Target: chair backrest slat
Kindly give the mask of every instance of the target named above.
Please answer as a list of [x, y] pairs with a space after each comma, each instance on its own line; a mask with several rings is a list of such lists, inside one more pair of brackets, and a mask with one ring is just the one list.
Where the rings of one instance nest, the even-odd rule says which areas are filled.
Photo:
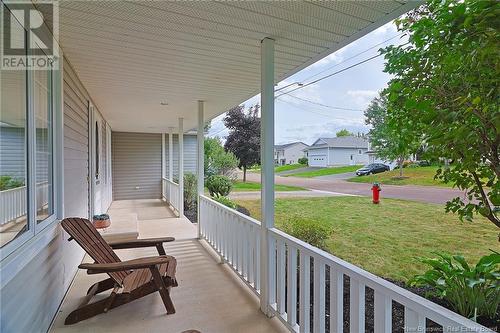
[[[64, 229], [94, 260], [97, 263], [112, 263], [121, 261], [114, 251], [99, 233], [89, 220], [82, 218], [66, 218], [61, 223]], [[130, 273], [128, 271], [112, 272], [107, 274], [119, 284], [122, 285], [123, 279]]]

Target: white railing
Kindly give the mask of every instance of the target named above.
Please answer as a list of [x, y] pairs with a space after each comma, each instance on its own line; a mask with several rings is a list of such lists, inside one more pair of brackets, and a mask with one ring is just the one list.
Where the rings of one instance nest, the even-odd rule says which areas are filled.
[[257, 293], [260, 291], [260, 258], [259, 254], [260, 242], [260, 222], [225, 206], [203, 195], [198, 198], [200, 198], [200, 229], [202, 237], [206, 240], [229, 266], [246, 282], [249, 287]]
[[164, 178], [162, 178], [162, 196], [165, 201], [172, 206], [177, 213], [179, 213], [179, 185], [176, 183], [168, 179]]
[[[27, 199], [26, 186], [22, 186], [16, 188], [0, 191], [0, 225], [4, 225], [23, 216], [27, 213]], [[42, 182], [37, 184], [36, 191], [36, 201], [37, 211], [43, 209], [48, 203], [48, 197], [49, 193], [48, 186], [48, 182]]]
[[[343, 319], [344, 309], [349, 308], [349, 324], [350, 332], [356, 333], [365, 331], [365, 294], [367, 289], [374, 294], [374, 318], [375, 332], [392, 332], [392, 301], [404, 306], [404, 320], [405, 332], [426, 332], [427, 319], [443, 327], [443, 332], [494, 332], [474, 322], [349, 263], [274, 228], [269, 230], [269, 242], [271, 267], [269, 289], [272, 312], [286, 325], [291, 332], [343, 332]], [[259, 271], [260, 261], [260, 222], [225, 206], [205, 196], [200, 196], [200, 221], [201, 235], [221, 257], [258, 295], [260, 291]], [[349, 294], [349, 304], [344, 304], [344, 293]], [[349, 282], [349, 288], [344, 289], [344, 281]]]

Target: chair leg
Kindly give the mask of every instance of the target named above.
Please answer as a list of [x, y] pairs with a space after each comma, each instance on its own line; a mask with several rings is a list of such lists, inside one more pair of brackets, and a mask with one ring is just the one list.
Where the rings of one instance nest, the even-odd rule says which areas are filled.
[[150, 270], [152, 274], [154, 282], [158, 290], [165, 306], [167, 313], [167, 314], [171, 314], [175, 313], [175, 308], [169, 294], [169, 291], [166, 286], [162, 278], [157, 266], [153, 266], [155, 267], [150, 267]]

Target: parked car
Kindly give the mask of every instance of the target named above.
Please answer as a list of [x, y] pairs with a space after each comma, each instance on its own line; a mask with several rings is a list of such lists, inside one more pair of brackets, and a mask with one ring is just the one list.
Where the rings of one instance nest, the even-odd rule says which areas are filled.
[[358, 176], [374, 174], [383, 172], [391, 170], [389, 166], [381, 163], [373, 163], [365, 166], [364, 166], [356, 171], [356, 175]]

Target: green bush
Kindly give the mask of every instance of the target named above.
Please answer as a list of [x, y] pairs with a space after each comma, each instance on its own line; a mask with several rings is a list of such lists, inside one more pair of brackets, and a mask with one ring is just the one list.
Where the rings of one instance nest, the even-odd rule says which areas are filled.
[[214, 175], [221, 175], [226, 176], [234, 180], [238, 177], [235, 171], [239, 163], [238, 158], [231, 152], [226, 152], [219, 138], [206, 138], [204, 142], [204, 150], [205, 154], [204, 159], [205, 176], [208, 177]]
[[232, 188], [232, 182], [228, 177], [220, 175], [213, 175], [209, 177], [208, 177], [206, 181], [206, 185], [208, 189], [211, 196], [213, 197], [228, 196]]
[[323, 250], [327, 250], [327, 246], [326, 242], [331, 236], [333, 232], [332, 226], [326, 223], [323, 223], [299, 216], [293, 216], [286, 220], [282, 227], [283, 231], [297, 238]]
[[213, 199], [218, 202], [230, 208], [235, 209], [237, 208], [237, 204], [232, 201], [232, 200], [227, 197], [223, 196], [217, 196], [219, 197], [214, 197]]
[[495, 253], [482, 257], [474, 267], [470, 267], [462, 255], [451, 255], [444, 253], [434, 253], [439, 257], [435, 258], [420, 258], [421, 262], [433, 267], [424, 274], [415, 276], [410, 282], [411, 285], [418, 286], [426, 286], [432, 288], [430, 295], [443, 299], [448, 303], [454, 311], [468, 318], [475, 320], [479, 317], [495, 318], [500, 302], [500, 253]]
[[191, 173], [188, 173], [184, 174], [184, 207], [187, 209], [193, 209], [196, 207], [197, 201], [197, 179], [195, 175]]
[[19, 187], [24, 186], [24, 181], [14, 178], [10, 176], [0, 176], [0, 191], [2, 191]]
[[298, 159], [298, 163], [304, 165], [308, 165], [308, 158], [304, 157], [302, 157]]

